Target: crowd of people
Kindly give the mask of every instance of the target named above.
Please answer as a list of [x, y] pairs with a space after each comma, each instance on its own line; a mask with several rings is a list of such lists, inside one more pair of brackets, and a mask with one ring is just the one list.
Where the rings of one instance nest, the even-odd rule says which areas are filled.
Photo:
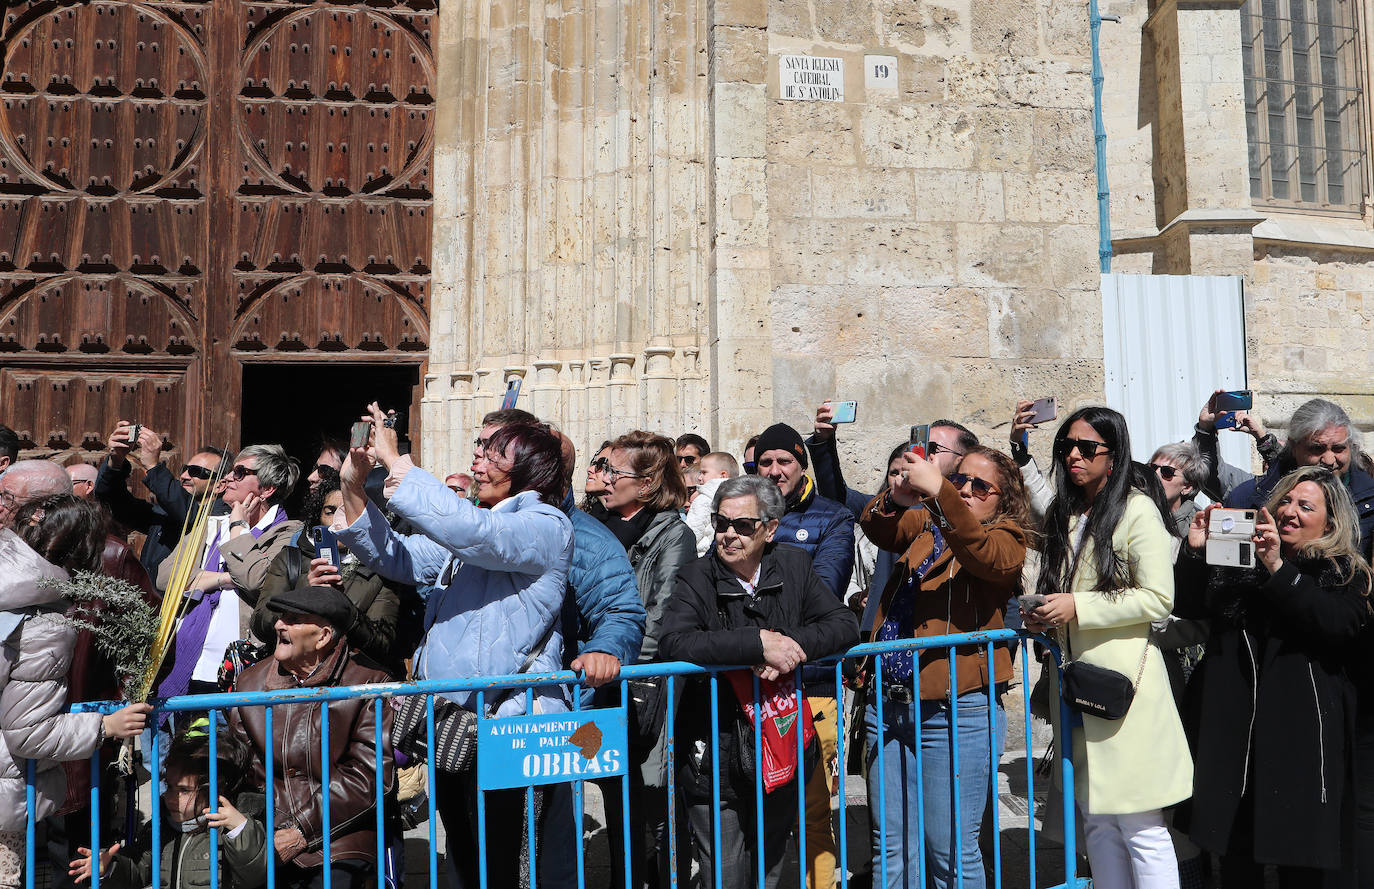
[[[1374, 465], [1340, 406], [1317, 398], [1295, 410], [1281, 442], [1249, 411], [1226, 417], [1236, 434], [1254, 437], [1261, 474], [1220, 461], [1217, 402], [1207, 399], [1190, 441], [1162, 443], [1147, 464], [1134, 461], [1126, 418], [1110, 408], [1086, 405], [1055, 421], [1048, 474], [1031, 457], [1032, 403], [1016, 404], [1007, 450], [991, 447], [953, 419], [930, 422], [927, 438], [893, 447], [878, 491], [852, 490], [843, 477], [833, 404], [820, 404], [808, 435], [777, 422], [731, 455], [692, 432], [675, 439], [636, 429], [606, 440], [583, 465], [555, 423], [511, 407], [484, 416], [468, 472], [419, 467], [387, 411], [368, 405], [366, 444], [323, 438], [298, 509], [301, 463], [276, 444], [194, 451], [172, 473], [159, 432], [121, 421], [99, 465], [19, 459], [17, 436], [0, 426], [0, 795], [0, 889], [23, 879], [25, 760], [35, 760], [37, 810], [52, 882], [145, 886], [159, 857], [162, 886], [206, 885], [214, 827], [222, 880], [235, 889], [263, 886], [268, 869], [289, 889], [323, 886], [362, 889], [385, 867], [399, 880], [401, 811], [421, 772], [414, 750], [392, 742], [397, 710], [355, 698], [316, 704], [151, 716], [147, 703], [104, 714], [70, 712], [64, 704], [115, 697], [110, 667], [69, 621], [60, 582], [83, 570], [124, 578], [156, 604], [180, 563], [195, 562], [157, 697], [577, 670], [583, 682], [537, 686], [530, 694], [446, 693], [454, 708], [499, 717], [624, 704], [629, 715], [628, 781], [601, 779], [615, 887], [666, 889], [673, 879], [711, 889], [777, 884], [790, 839], [804, 840], [807, 889], [832, 889], [838, 880], [832, 813], [843, 693], [833, 659], [861, 641], [892, 642], [1022, 626], [1056, 643], [1067, 669], [1044, 671], [1051, 698], [1071, 703], [1073, 780], [1092, 877], [1105, 889], [1261, 886], [1270, 867], [1283, 887], [1374, 886], [1374, 668], [1370, 668]], [[989, 885], [979, 836], [1007, 729], [1003, 700], [1014, 671], [1007, 645], [886, 651], [846, 669], [872, 812], [873, 876], [891, 888]], [[574, 886], [584, 822], [569, 784], [479, 793], [474, 770], [438, 770], [431, 794], [445, 829], [455, 887]], [[163, 813], [160, 857], [146, 827], [95, 851], [75, 763], [115, 740], [141, 736]], [[624, 666], [678, 660], [727, 668], [715, 693], [703, 678], [617, 681]], [[1223, 505], [1252, 518], [1230, 565], [1209, 557]], [[270, 780], [275, 804], [268, 837], [263, 798]], [[211, 757], [217, 759], [218, 797], [209, 798]], [[202, 513], [204, 536], [182, 536]], [[378, 801], [386, 827], [378, 860]], [[1048, 707], [1062, 741], [1061, 707]]]

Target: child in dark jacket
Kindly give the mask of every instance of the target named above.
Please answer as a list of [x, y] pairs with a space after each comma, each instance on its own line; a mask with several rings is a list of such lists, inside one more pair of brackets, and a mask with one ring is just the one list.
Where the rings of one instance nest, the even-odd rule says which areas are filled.
[[[265, 827], [259, 818], [246, 815], [241, 808], [256, 814], [264, 808], [261, 793], [241, 793], [245, 777], [252, 774], [248, 766], [248, 752], [226, 733], [218, 737], [217, 750], [219, 794], [217, 812], [209, 809], [209, 748], [206, 719], [198, 720], [172, 740], [166, 762], [162, 825], [161, 886], [165, 889], [201, 889], [210, 885], [210, 827], [219, 829], [220, 886], [226, 889], [255, 889], [265, 884], [268, 861]], [[152, 832], [150, 823], [145, 825], [133, 848], [126, 852], [116, 842], [100, 854], [100, 885], [109, 889], [141, 889], [152, 884]], [[69, 872], [78, 883], [90, 880], [91, 850], [82, 846], [78, 852], [83, 856], [71, 862]], [[229, 802], [235, 797], [238, 807]]]

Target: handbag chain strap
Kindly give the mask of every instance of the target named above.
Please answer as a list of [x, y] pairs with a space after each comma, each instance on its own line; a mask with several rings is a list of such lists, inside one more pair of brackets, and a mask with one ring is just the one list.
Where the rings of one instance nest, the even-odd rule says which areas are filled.
[[[1138, 690], [1147, 661], [1149, 648], [1152, 641], [1152, 633], [1147, 632], [1145, 644], [1133, 685], [1133, 690]], [[1078, 538], [1070, 568], [1069, 578], [1070, 584], [1076, 575], [1086, 536], [1085, 530]], [[1071, 643], [1071, 634], [1067, 623], [1062, 629], [1064, 644], [1066, 654], [1064, 666], [1074, 662]], [[1080, 528], [1085, 528], [1086, 522], [1086, 517], [1080, 517]]]

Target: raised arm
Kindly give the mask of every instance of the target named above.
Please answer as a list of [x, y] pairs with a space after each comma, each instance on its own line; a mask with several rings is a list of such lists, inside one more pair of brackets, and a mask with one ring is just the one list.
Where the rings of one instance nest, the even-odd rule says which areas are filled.
[[879, 548], [900, 555], [906, 552], [917, 537], [926, 531], [930, 514], [923, 508], [901, 508], [891, 509], [892, 505], [886, 502], [885, 495], [881, 494], [874, 497], [862, 512], [859, 524], [865, 535]]
[[571, 523], [556, 507], [538, 503], [536, 493], [526, 492], [515, 496], [536, 502], [517, 509], [482, 509], [448, 489], [442, 482], [421, 468], [411, 467], [387, 504], [392, 510], [412, 523], [415, 528], [464, 562], [488, 569], [531, 574], [540, 574], [556, 566], [571, 535]]

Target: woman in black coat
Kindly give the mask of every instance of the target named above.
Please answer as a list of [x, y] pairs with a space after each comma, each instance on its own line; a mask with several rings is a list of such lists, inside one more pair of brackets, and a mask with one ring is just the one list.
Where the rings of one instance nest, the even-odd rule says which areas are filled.
[[[778, 487], [762, 476], [744, 476], [722, 482], [713, 501], [714, 551], [682, 568], [663, 619], [658, 654], [665, 660], [682, 660], [704, 665], [751, 665], [762, 680], [787, 680], [802, 663], [839, 653], [858, 642], [857, 620], [812, 569], [809, 555], [798, 549], [770, 542], [786, 507]], [[704, 679], [689, 682], [676, 718], [678, 776], [705, 889], [714, 889], [713, 818], [720, 818], [722, 889], [753, 887], [758, 853], [754, 811], [753, 731], [740, 721], [741, 704], [723, 676], [718, 691], [718, 736], [712, 738], [709, 687]], [[796, 774], [791, 781], [764, 794], [764, 861], [767, 888], [777, 885], [787, 839], [797, 819]], [[712, 756], [719, 756], [721, 809], [712, 809]], [[804, 779], [818, 759], [814, 738], [798, 771]]]
[[1277, 865], [1282, 887], [1320, 886], [1331, 871], [1338, 871], [1353, 839], [1348, 794], [1355, 712], [1353, 686], [1347, 674], [1352, 645], [1369, 616], [1370, 569], [1358, 552], [1358, 521], [1349, 495], [1338, 477], [1321, 466], [1299, 468], [1279, 482], [1266, 508], [1255, 512], [1254, 569], [1208, 566], [1202, 559], [1212, 507], [1198, 515], [1190, 526], [1187, 551], [1177, 560], [1177, 614], [1209, 619], [1211, 631], [1205, 654], [1189, 687], [1189, 724], [1195, 738], [1196, 760], [1190, 837], [1202, 847], [1222, 856], [1222, 888], [1263, 886], [1263, 866]]

